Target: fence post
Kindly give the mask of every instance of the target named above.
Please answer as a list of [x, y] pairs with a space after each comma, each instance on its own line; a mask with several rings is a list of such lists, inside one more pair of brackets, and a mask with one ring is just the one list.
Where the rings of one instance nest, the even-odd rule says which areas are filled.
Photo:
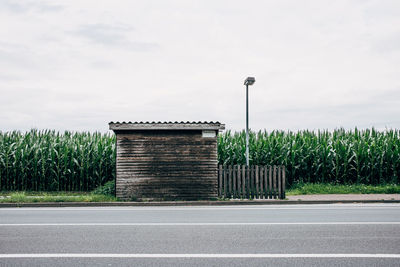
[[255, 167], [255, 198], [258, 198], [259, 196], [259, 167], [257, 164]]
[[286, 171], [285, 166], [282, 166], [282, 189], [283, 193], [282, 195], [282, 199], [285, 199], [286, 197], [285, 193], [286, 189]]
[[246, 198], [246, 174], [245, 165], [243, 165], [241, 166], [242, 174], [241, 176], [242, 180], [242, 197], [245, 198]]
[[281, 181], [282, 177], [281, 172], [282, 170], [280, 165], [277, 166], [278, 170], [278, 198], [281, 199], [282, 199], [282, 190], [281, 183], [282, 185]]
[[228, 167], [229, 174], [228, 172], [228, 195], [230, 199], [232, 196], [232, 179], [233, 181], [232, 177], [233, 179], [232, 174], [232, 167], [230, 164]]
[[226, 165], [224, 165], [223, 170], [224, 187], [224, 198], [227, 198], [227, 172]]
[[223, 176], [222, 171], [222, 165], [219, 165], [218, 174], [218, 196], [221, 197], [222, 197], [222, 174]]
[[237, 168], [237, 197], [240, 198], [241, 198], [241, 173], [240, 166], [238, 163]]
[[246, 169], [246, 198], [250, 198], [250, 166], [245, 165], [247, 166], [245, 167]]
[[272, 189], [273, 191], [272, 180], [272, 167], [270, 164], [269, 169], [269, 189], [268, 187], [269, 198], [271, 199], [273, 198], [272, 191], [273, 193]]
[[254, 165], [248, 167], [250, 167], [250, 194], [251, 198], [254, 198]]
[[277, 172], [276, 174], [277, 169], [275, 164], [273, 167], [273, 198], [275, 199], [277, 198], [277, 194], [275, 193], [277, 193], [276, 186], [277, 184], [276, 181], [277, 183], [276, 179], [277, 177], [276, 176]]
[[267, 199], [268, 199], [268, 167], [266, 166], [264, 166], [264, 198]]
[[259, 173], [259, 180], [260, 178], [259, 187], [260, 187], [259, 196], [260, 199], [263, 199], [264, 195], [264, 180], [263, 176], [264, 172], [264, 167], [262, 166], [260, 166]]
[[232, 173], [233, 183], [233, 187], [232, 194], [233, 198], [236, 198], [236, 177], [237, 179], [236, 170], [236, 165], [233, 165], [232, 168]]

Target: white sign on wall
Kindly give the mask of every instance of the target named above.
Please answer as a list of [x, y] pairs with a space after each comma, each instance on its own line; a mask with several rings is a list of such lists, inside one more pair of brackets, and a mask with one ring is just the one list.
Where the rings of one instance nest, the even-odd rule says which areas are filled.
[[211, 138], [217, 137], [216, 136], [216, 131], [210, 130], [203, 130], [202, 133], [202, 137]]

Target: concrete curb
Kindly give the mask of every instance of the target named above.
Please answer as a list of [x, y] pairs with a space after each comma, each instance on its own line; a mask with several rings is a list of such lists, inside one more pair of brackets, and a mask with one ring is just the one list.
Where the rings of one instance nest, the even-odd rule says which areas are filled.
[[338, 204], [361, 203], [400, 203], [400, 200], [303, 200], [305, 201], [297, 200], [258, 200], [254, 201], [238, 200], [234, 200], [230, 201], [174, 201], [152, 202], [54, 202], [20, 203], [0, 203], [0, 208], [25, 207], [117, 207], [138, 206], [142, 207], [155, 206], [223, 206], [246, 205], [271, 205], [316, 204]]

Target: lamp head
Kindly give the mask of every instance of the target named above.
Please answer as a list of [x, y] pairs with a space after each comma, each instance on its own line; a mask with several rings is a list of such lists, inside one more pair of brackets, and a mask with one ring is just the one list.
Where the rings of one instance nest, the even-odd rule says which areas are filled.
[[245, 81], [244, 80], [244, 85], [253, 85], [255, 81], [255, 78], [253, 77], [247, 77]]

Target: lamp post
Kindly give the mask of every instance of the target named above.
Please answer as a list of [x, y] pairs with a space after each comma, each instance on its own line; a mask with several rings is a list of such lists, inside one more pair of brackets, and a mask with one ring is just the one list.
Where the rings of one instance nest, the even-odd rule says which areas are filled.
[[244, 85], [246, 85], [246, 166], [249, 166], [249, 129], [248, 124], [249, 126], [248, 119], [248, 87], [249, 85], [253, 85], [255, 81], [255, 78], [253, 77], [247, 77], [245, 81], [244, 80]]

